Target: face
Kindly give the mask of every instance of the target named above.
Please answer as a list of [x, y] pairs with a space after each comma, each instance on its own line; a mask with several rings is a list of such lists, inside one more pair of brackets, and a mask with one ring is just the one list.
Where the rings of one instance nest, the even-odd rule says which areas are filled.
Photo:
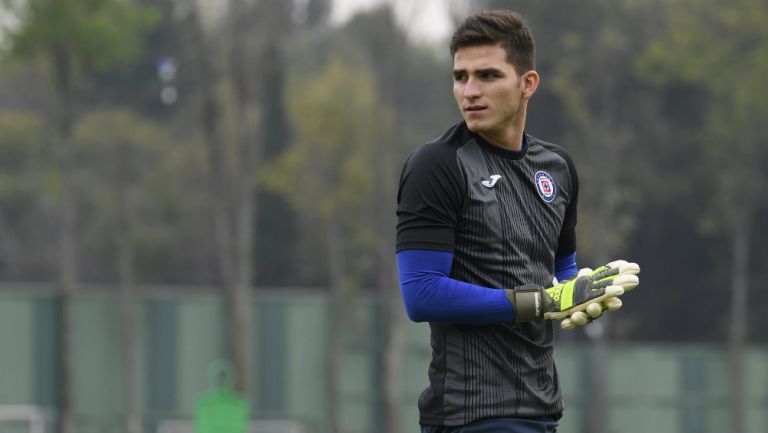
[[525, 111], [528, 99], [532, 96], [538, 84], [538, 74], [534, 71], [529, 71], [519, 77], [513, 65], [507, 62], [506, 50], [500, 45], [480, 45], [460, 48], [454, 55], [453, 76], [453, 88], [454, 96], [468, 128], [486, 138], [496, 138], [506, 136], [511, 131], [517, 130], [522, 131], [525, 119]]

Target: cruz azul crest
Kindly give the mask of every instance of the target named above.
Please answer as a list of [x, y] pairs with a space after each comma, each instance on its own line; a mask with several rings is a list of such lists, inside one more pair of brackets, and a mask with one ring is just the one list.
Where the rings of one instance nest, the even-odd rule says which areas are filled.
[[557, 188], [553, 178], [546, 172], [542, 171], [536, 172], [534, 177], [537, 190], [542, 199], [547, 202], [551, 202], [556, 197]]

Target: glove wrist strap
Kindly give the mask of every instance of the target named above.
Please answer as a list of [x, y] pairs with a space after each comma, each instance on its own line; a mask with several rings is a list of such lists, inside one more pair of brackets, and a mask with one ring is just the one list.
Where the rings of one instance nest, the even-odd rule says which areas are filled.
[[519, 324], [543, 318], [543, 314], [542, 287], [532, 284], [522, 285], [511, 290], [507, 290], [507, 297], [512, 303], [515, 309], [516, 317], [515, 323]]

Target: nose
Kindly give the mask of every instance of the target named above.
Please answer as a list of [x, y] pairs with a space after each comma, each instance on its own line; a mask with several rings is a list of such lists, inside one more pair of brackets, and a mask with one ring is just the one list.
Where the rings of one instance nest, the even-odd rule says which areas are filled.
[[468, 99], [477, 99], [480, 95], [480, 85], [474, 77], [469, 77], [464, 87], [464, 97]]

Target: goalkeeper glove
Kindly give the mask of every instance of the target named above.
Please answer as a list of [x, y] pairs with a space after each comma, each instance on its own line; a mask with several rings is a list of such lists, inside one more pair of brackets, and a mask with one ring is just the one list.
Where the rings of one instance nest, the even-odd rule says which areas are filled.
[[611, 301], [639, 284], [638, 274], [640, 269], [637, 264], [619, 260], [603, 266], [589, 273], [581, 273], [575, 278], [555, 285], [546, 289], [540, 286], [529, 284], [507, 291], [507, 296], [515, 307], [516, 317], [516, 323], [522, 323], [537, 319], [560, 320], [569, 318], [580, 322], [585, 311], [593, 317], [598, 317], [602, 312], [602, 303], [608, 309], [620, 307], [620, 302]]
[[[561, 321], [561, 328], [565, 330], [569, 330], [574, 328], [578, 325], [584, 325], [600, 317], [605, 309], [612, 312], [616, 311], [622, 307], [623, 303], [619, 297], [615, 297], [601, 303], [590, 303], [587, 307], [585, 311], [579, 311], [566, 318]], [[589, 268], [583, 268], [578, 272], [577, 277], [584, 276], [590, 276], [596, 272]], [[626, 287], [625, 290], [629, 290], [633, 287]], [[639, 272], [639, 266], [636, 271]]]
[[586, 312], [579, 311], [566, 318], [561, 321], [561, 328], [565, 330], [569, 330], [574, 328], [578, 325], [584, 325], [593, 321], [601, 316], [604, 310], [613, 311], [620, 309], [623, 304], [619, 297], [611, 298], [602, 303], [590, 303], [585, 311]]

